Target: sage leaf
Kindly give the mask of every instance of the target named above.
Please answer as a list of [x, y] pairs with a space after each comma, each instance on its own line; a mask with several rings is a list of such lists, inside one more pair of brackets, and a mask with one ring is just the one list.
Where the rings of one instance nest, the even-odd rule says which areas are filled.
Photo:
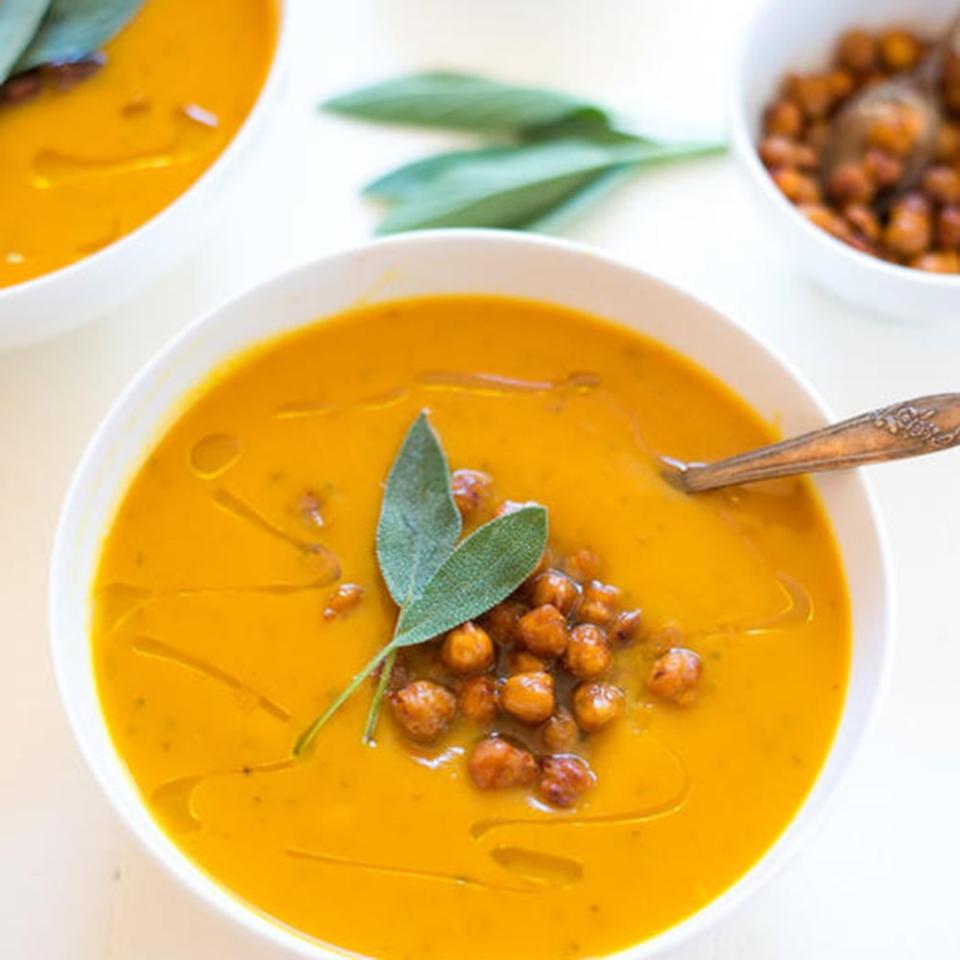
[[393, 599], [401, 607], [416, 597], [451, 553], [461, 532], [461, 518], [452, 496], [449, 469], [442, 447], [425, 414], [421, 413], [409, 430], [389, 473], [378, 525], [376, 551], [381, 572]]
[[35, 35], [50, 4], [50, 0], [0, 0], [0, 83], [4, 82], [13, 71], [14, 66]]
[[587, 185], [601, 172], [625, 165], [633, 166], [716, 151], [721, 146], [713, 143], [662, 144], [640, 141], [601, 143], [579, 140], [557, 140], [517, 147], [497, 155], [466, 157], [439, 170], [418, 189], [410, 189], [384, 217], [377, 230], [382, 234], [439, 227], [464, 226], [520, 229], [542, 218]]
[[363, 188], [364, 195], [383, 200], [394, 201], [400, 200], [431, 184], [435, 179], [449, 169], [474, 161], [482, 162], [510, 156], [517, 148], [508, 146], [446, 152], [432, 155], [406, 164], [376, 179]]
[[392, 646], [403, 647], [418, 644], [437, 636], [487, 611], [510, 595], [535, 570], [546, 546], [548, 529], [547, 512], [544, 507], [531, 505], [497, 518], [483, 525], [462, 541], [433, 576], [420, 595], [401, 612]]
[[95, 52], [118, 33], [134, 17], [145, 0], [53, 0], [34, 38], [20, 56], [14, 69], [18, 72], [48, 63], [67, 62], [81, 59]]
[[449, 72], [428, 72], [388, 80], [334, 97], [322, 105], [328, 111], [373, 121], [477, 131], [503, 130], [507, 131], [550, 124], [575, 115], [593, 116], [601, 120], [605, 117], [604, 110], [586, 101], [554, 90], [505, 84], [481, 77]]
[[619, 165], [604, 170], [594, 175], [582, 186], [575, 190], [541, 217], [523, 224], [522, 230], [549, 233], [562, 228], [635, 176], [635, 168], [629, 165]]

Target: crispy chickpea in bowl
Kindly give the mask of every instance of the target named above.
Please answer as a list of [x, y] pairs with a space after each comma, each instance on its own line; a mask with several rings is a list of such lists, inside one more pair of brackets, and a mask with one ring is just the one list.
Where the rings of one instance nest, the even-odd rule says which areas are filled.
[[874, 118], [867, 132], [867, 147], [862, 158], [841, 163], [826, 178], [821, 170], [822, 152], [834, 118], [852, 96], [878, 83], [916, 68], [932, 44], [906, 28], [894, 28], [876, 31], [855, 28], [845, 31], [836, 42], [832, 61], [824, 71], [786, 74], [775, 100], [765, 109], [758, 153], [778, 188], [813, 224], [857, 250], [897, 264], [938, 273], [960, 273], [960, 87], [960, 55], [948, 55], [938, 84], [945, 116], [933, 155], [923, 171], [915, 189], [905, 190], [909, 157], [922, 132], [922, 120], [908, 104], [891, 103]]
[[957, 13], [952, 0], [801, 0], [762, 0], [742, 35], [734, 66], [729, 115], [731, 145], [762, 217], [782, 245], [789, 264], [844, 300], [873, 312], [915, 320], [955, 318], [957, 311], [960, 219], [954, 198], [960, 143], [956, 61], [949, 62], [941, 73], [940, 100], [944, 118], [934, 156], [921, 177], [904, 184], [904, 156], [916, 134], [915, 117], [894, 108], [879, 116], [860, 161], [838, 167], [828, 179], [821, 175], [821, 153], [833, 123], [845, 103], [872, 84], [904, 75], [917, 67]]

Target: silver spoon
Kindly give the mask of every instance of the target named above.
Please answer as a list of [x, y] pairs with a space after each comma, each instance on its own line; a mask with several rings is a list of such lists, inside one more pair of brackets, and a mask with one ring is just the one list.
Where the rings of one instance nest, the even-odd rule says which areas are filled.
[[862, 160], [867, 149], [870, 130], [877, 121], [890, 115], [891, 110], [909, 110], [916, 114], [918, 121], [918, 135], [909, 154], [904, 159], [904, 172], [896, 192], [903, 192], [915, 186], [934, 151], [942, 118], [938, 85], [945, 59], [952, 52], [960, 56], [960, 15], [950, 25], [934, 48], [913, 71], [877, 84], [852, 97], [841, 109], [831, 123], [828, 137], [822, 151], [821, 180], [826, 187], [833, 173], [844, 163]]
[[960, 445], [960, 393], [949, 393], [918, 398], [893, 405], [787, 440], [710, 464], [687, 463], [664, 457], [664, 476], [673, 484], [688, 493], [702, 492], [728, 486], [804, 473], [834, 470], [926, 454]]

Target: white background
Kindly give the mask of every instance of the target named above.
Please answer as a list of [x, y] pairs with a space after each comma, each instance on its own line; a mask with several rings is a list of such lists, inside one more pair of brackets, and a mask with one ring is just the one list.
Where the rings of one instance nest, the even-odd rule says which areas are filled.
[[[357, 196], [360, 184], [391, 165], [448, 141], [442, 137], [348, 123], [318, 114], [314, 104], [325, 95], [404, 68], [445, 66], [564, 86], [612, 102], [658, 128], [708, 133], [723, 127], [723, 86], [734, 44], [752, 0], [349, 0], [294, 0], [294, 65], [262, 148], [233, 191], [216, 227], [179, 267], [117, 313], [65, 338], [0, 358], [0, 957], [11, 960], [262, 960], [277, 953], [251, 941], [194, 902], [140, 851], [101, 796], [79, 758], [59, 707], [47, 653], [45, 590], [48, 555], [60, 499], [83, 445], [114, 396], [143, 362], [176, 331], [219, 301], [287, 265], [369, 237], [375, 214]], [[671, 955], [678, 960], [807, 960], [959, 957], [960, 773], [960, 653], [957, 594], [960, 530], [956, 493], [960, 453], [874, 469], [873, 476], [891, 536], [899, 598], [896, 675], [878, 727], [830, 822], [784, 875], [708, 937]], [[754, 217], [750, 197], [730, 159], [721, 158], [645, 173], [566, 233], [616, 254], [707, 299], [787, 353], [841, 415], [919, 394], [960, 389], [960, 324], [886, 320], [849, 309], [801, 280]]]

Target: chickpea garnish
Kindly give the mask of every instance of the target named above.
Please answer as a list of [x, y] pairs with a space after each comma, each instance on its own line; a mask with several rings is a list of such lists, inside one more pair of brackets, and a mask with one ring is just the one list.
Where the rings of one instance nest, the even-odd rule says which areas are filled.
[[363, 597], [363, 589], [358, 583], [343, 583], [327, 599], [322, 614], [324, 620], [333, 619], [355, 608]]
[[498, 643], [505, 645], [510, 645], [519, 641], [518, 623], [521, 618], [529, 610], [526, 604], [514, 599], [507, 599], [494, 607], [484, 615], [483, 620], [484, 625], [491, 637]]
[[451, 486], [454, 500], [459, 511], [465, 519], [475, 513], [491, 495], [493, 490], [493, 482], [490, 476], [480, 471], [465, 469], [453, 471], [451, 478]]
[[572, 676], [583, 680], [599, 678], [608, 672], [612, 665], [613, 657], [604, 631], [593, 623], [585, 623], [577, 626], [570, 632], [568, 644], [563, 656], [563, 666]]
[[537, 607], [549, 604], [557, 609], [566, 616], [570, 614], [578, 602], [580, 595], [580, 589], [572, 579], [559, 571], [548, 570], [536, 577], [533, 582], [531, 592], [531, 601], [533, 606]]
[[577, 614], [580, 620], [602, 626], [608, 626], [616, 616], [616, 608], [620, 595], [619, 589], [614, 586], [602, 583], [596, 580], [592, 580], [583, 587], [583, 595]]
[[500, 692], [500, 704], [502, 709], [524, 723], [534, 725], [542, 723], [553, 713], [555, 706], [554, 678], [546, 672], [517, 673], [505, 680]]
[[441, 649], [441, 661], [454, 673], [465, 674], [482, 672], [492, 666], [495, 656], [494, 644], [488, 632], [472, 622], [468, 622], [450, 631], [446, 636]]
[[653, 665], [647, 678], [647, 687], [655, 696], [680, 706], [689, 705], [697, 697], [702, 673], [702, 661], [696, 653], [686, 648], [675, 648], [660, 656]]
[[514, 744], [504, 738], [493, 736], [480, 741], [472, 750], [468, 759], [468, 771], [475, 785], [482, 790], [507, 788], [530, 785], [536, 781], [538, 773], [538, 765], [533, 755], [527, 750]]
[[572, 703], [574, 717], [581, 730], [588, 733], [594, 733], [600, 730], [619, 717], [623, 712], [625, 704], [624, 692], [618, 687], [609, 683], [593, 681], [580, 684], [574, 691]]
[[549, 658], [560, 656], [566, 648], [568, 636], [565, 616], [555, 607], [550, 604], [545, 604], [530, 611], [521, 617], [517, 625], [517, 635], [520, 643], [529, 651], [537, 656]]
[[562, 708], [546, 720], [540, 729], [540, 736], [545, 748], [554, 753], [560, 753], [567, 752], [573, 749], [580, 739], [580, 730], [570, 712]]
[[419, 680], [408, 684], [390, 695], [389, 700], [394, 717], [407, 735], [416, 741], [425, 743], [434, 741], [448, 728], [456, 712], [457, 700], [451, 692], [439, 684], [424, 680]]
[[588, 765], [580, 758], [570, 755], [546, 756], [541, 762], [541, 770], [538, 788], [541, 798], [550, 805], [562, 808], [573, 806], [595, 783], [595, 779]]
[[499, 712], [497, 684], [491, 676], [487, 675], [471, 677], [464, 681], [459, 690], [458, 699], [459, 708], [462, 715], [473, 723], [483, 726], [489, 726], [496, 718]]

